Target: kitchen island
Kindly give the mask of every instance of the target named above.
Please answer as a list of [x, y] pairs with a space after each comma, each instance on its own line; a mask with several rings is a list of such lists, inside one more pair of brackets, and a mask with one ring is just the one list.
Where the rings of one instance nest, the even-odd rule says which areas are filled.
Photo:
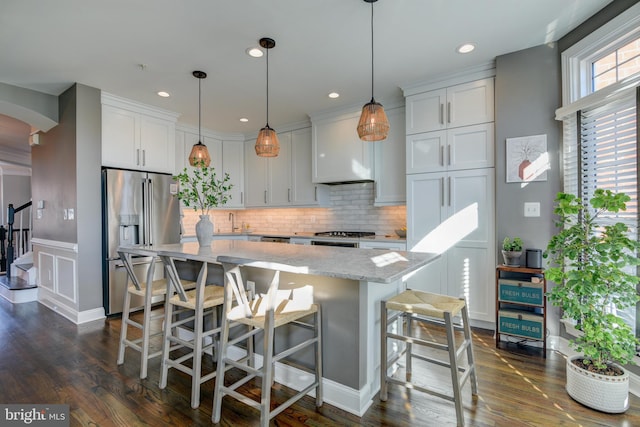
[[[321, 304], [323, 319], [323, 374], [324, 400], [328, 403], [360, 416], [366, 411], [379, 388], [380, 346], [380, 301], [404, 290], [403, 277], [421, 268], [436, 258], [435, 254], [319, 246], [305, 246], [263, 242], [253, 242], [234, 240], [216, 240], [208, 247], [199, 247], [197, 243], [187, 243], [144, 247], [161, 255], [196, 262], [206, 262], [221, 270], [221, 263], [242, 264], [244, 279], [254, 281], [258, 292], [265, 292], [275, 270], [280, 270], [280, 288], [310, 284], [314, 289], [314, 300]], [[307, 372], [283, 364], [276, 369], [276, 381], [295, 389]], [[306, 364], [303, 359], [299, 363]]]

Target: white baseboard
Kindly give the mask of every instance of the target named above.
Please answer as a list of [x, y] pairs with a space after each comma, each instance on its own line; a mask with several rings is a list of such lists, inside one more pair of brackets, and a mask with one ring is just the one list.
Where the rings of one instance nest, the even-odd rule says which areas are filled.
[[[547, 342], [547, 348], [550, 350], [555, 350], [568, 357], [570, 357], [579, 354], [569, 346], [569, 342], [567, 339], [557, 336], [549, 336]], [[629, 372], [630, 380], [629, 387], [629, 391], [636, 396], [640, 397], [640, 377], [632, 372]]]
[[82, 324], [98, 320], [102, 320], [106, 318], [105, 312], [103, 307], [82, 311], [78, 311], [74, 308], [67, 305], [55, 299], [53, 294], [49, 291], [40, 287], [41, 291], [38, 297], [38, 302], [55, 312], [61, 315], [76, 324]]

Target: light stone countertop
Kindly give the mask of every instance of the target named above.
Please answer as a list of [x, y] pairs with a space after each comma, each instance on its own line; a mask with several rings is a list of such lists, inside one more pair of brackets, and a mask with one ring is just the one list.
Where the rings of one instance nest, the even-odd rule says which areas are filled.
[[155, 252], [161, 255], [206, 262], [239, 264], [300, 274], [307, 274], [373, 282], [390, 283], [422, 267], [438, 257], [437, 254], [374, 249], [358, 249], [326, 246], [298, 245], [264, 242], [254, 242], [239, 240], [214, 240], [210, 247], [201, 247], [195, 242], [140, 247]]

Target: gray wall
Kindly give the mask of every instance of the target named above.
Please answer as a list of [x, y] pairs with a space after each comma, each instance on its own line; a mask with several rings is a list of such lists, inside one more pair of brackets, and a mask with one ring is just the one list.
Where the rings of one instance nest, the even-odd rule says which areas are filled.
[[[32, 150], [32, 191], [34, 203], [43, 199], [45, 203], [42, 219], [34, 220], [33, 237], [61, 242], [77, 243], [78, 311], [102, 307], [101, 236], [101, 113], [100, 90], [82, 85], [76, 84], [59, 96], [60, 124], [40, 137], [41, 144]], [[63, 220], [63, 209], [75, 208], [75, 220]]]
[[[536, 248], [544, 250], [549, 239], [555, 232], [553, 221], [553, 201], [560, 188], [559, 163], [560, 159], [561, 123], [554, 119], [554, 112], [561, 104], [561, 86], [559, 53], [555, 44], [549, 44], [501, 56], [496, 59], [495, 99], [496, 117], [496, 224], [497, 260], [502, 261], [501, 244], [505, 236], [520, 236], [523, 240], [525, 248]], [[547, 181], [533, 182], [524, 185], [517, 183], [506, 183], [506, 138], [547, 134], [547, 149], [550, 156], [550, 168], [547, 172]], [[524, 202], [540, 202], [541, 217], [524, 217]], [[558, 309], [550, 309], [547, 324], [552, 335], [558, 335]]]
[[[14, 208], [18, 207], [31, 200], [31, 176], [11, 175], [2, 175], [0, 178], [0, 185], [2, 185], [2, 204], [0, 207], [2, 211], [1, 215], [2, 223], [6, 227], [8, 219], [7, 218], [7, 208], [9, 204], [13, 204]], [[30, 210], [25, 210], [26, 214], [23, 217], [23, 227], [26, 228], [29, 226], [27, 216]], [[14, 228], [19, 227], [19, 218], [15, 218]]]

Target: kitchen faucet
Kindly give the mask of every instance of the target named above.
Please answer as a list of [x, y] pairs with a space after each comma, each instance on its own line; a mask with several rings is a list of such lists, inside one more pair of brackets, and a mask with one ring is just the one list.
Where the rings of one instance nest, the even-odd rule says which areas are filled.
[[229, 215], [229, 219], [232, 223], [232, 232], [235, 232], [237, 229], [237, 227], [235, 227], [235, 216], [233, 212], [230, 212]]

